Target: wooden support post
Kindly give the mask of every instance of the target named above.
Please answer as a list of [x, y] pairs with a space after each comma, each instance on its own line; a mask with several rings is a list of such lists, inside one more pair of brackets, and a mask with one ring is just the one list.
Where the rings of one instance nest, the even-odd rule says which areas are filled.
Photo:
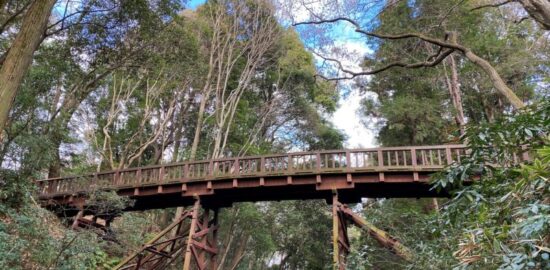
[[195, 233], [197, 225], [198, 219], [198, 214], [200, 207], [200, 200], [198, 197], [195, 199], [195, 203], [192, 212], [192, 216], [191, 223], [187, 240], [187, 244], [184, 252], [184, 257], [183, 270], [190, 270], [191, 268], [191, 263], [192, 255], [191, 251], [193, 243], [193, 234]]
[[[216, 249], [217, 251], [217, 237], [218, 215], [219, 209], [214, 209], [214, 217], [211, 225], [213, 229], [212, 234], [211, 244], [212, 248]], [[215, 270], [219, 269], [218, 268], [216, 254], [212, 254], [212, 255], [210, 259], [210, 269]]]
[[174, 222], [142, 246], [142, 248], [126, 258], [114, 268], [115, 270], [126, 269], [142, 269], [155, 270], [164, 269], [185, 250], [189, 230], [191, 224], [183, 224], [192, 217], [192, 212], [184, 211], [181, 215], [176, 218]]
[[[198, 231], [202, 231], [207, 230], [209, 231], [199, 239], [193, 239], [194, 241], [197, 240], [200, 245], [203, 246], [208, 246], [208, 234], [210, 233], [209, 222], [209, 216], [210, 210], [208, 209], [204, 209], [204, 211], [199, 221], [200, 223], [200, 227], [199, 225]], [[206, 252], [203, 250], [197, 254], [195, 258], [196, 262], [198, 265], [202, 265], [206, 264]]]
[[83, 209], [79, 210], [79, 211], [75, 217], [71, 227], [73, 230], [77, 229], [79, 225], [79, 219], [83, 217]]
[[347, 228], [348, 222], [346, 215], [341, 211], [342, 205], [338, 200], [338, 195], [336, 190], [333, 190], [333, 202], [332, 206], [333, 222], [333, 252], [334, 270], [346, 270], [346, 262], [347, 256], [350, 251], [350, 244], [347, 232]]
[[338, 211], [337, 207], [338, 199], [337, 191], [333, 190], [332, 212], [333, 220], [332, 244], [333, 248], [333, 268], [336, 270], [340, 269], [339, 268], [340, 263], [339, 256], [339, 251], [338, 242], [339, 234], [338, 230], [339, 228]]

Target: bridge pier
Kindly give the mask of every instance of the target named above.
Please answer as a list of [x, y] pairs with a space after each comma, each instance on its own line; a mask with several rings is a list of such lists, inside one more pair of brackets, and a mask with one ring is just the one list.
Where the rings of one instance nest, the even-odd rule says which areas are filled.
[[197, 196], [192, 212], [193, 211], [189, 232], [187, 239], [187, 245], [185, 251], [183, 270], [191, 270], [191, 262], [195, 262], [197, 269], [202, 270], [210, 269], [215, 270], [217, 269], [216, 259], [217, 251], [217, 231], [218, 227], [217, 223], [218, 219], [218, 211], [216, 208], [213, 212], [213, 218], [210, 220], [210, 209], [205, 209], [200, 217], [199, 215], [200, 205], [200, 200]]
[[333, 191], [332, 211], [333, 219], [333, 232], [332, 236], [333, 240], [333, 261], [335, 270], [345, 270], [346, 268], [347, 255], [350, 253], [350, 245], [348, 236], [347, 232], [347, 228], [349, 221], [341, 210], [340, 207], [341, 204], [338, 200], [338, 195], [336, 191]]
[[[119, 270], [128, 269], [145, 269], [149, 270], [160, 269], [165, 269], [168, 265], [181, 256], [183, 258], [183, 270], [197, 269], [200, 270], [213, 270], [217, 269], [216, 258], [217, 252], [216, 239], [217, 233], [218, 209], [201, 209], [200, 199], [197, 197], [192, 209], [183, 211], [180, 217], [156, 236], [144, 245], [141, 249], [127, 257], [113, 269]], [[191, 268], [194, 264], [195, 268]]]

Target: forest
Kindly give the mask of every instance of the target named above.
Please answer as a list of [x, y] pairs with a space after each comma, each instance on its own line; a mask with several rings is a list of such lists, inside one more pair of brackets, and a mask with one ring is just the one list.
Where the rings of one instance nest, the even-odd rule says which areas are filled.
[[[201, 160], [360, 148], [466, 144], [467, 154], [429, 177], [430, 191], [447, 194], [436, 198], [364, 198], [359, 202], [348, 207], [368, 223], [364, 229], [348, 226], [350, 246], [345, 269], [550, 269], [550, 0], [177, 0], [0, 0], [0, 269], [112, 269], [161, 232], [187, 210], [183, 206], [139, 211], [125, 211], [136, 202], [111, 190], [95, 190], [84, 196], [87, 203], [114, 217], [107, 231], [76, 226], [72, 218], [46, 207], [37, 184], [39, 180]], [[239, 202], [219, 210], [214, 266], [189, 268], [224, 270], [302, 270], [343, 269], [334, 262], [332, 207], [326, 200], [301, 200]], [[341, 123], [350, 121], [373, 134], [372, 139], [341, 127]], [[186, 269], [183, 255], [161, 269]], [[341, 118], [334, 117], [353, 103], [359, 108]], [[365, 143], [351, 145], [352, 138]]]

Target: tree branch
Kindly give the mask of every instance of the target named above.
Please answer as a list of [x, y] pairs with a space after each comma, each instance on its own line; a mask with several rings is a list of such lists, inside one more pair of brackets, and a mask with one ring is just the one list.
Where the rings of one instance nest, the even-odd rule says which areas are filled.
[[508, 0], [498, 3], [494, 3], [482, 5], [475, 7], [469, 10], [472, 11], [473, 11], [485, 8], [492, 7], [500, 7], [500, 6], [508, 4], [512, 2], [516, 2], [516, 0]]
[[302, 22], [294, 24], [294, 26], [303, 25], [314, 24], [314, 25], [344, 21], [351, 23], [355, 28], [355, 32], [360, 33], [365, 35], [382, 39], [395, 40], [413, 38], [417, 38], [426, 42], [443, 47], [455, 49], [460, 51], [464, 53], [468, 49], [458, 44], [449, 42], [439, 39], [430, 37], [420, 33], [414, 33], [414, 32], [399, 34], [385, 34], [372, 32], [362, 29], [358, 23], [351, 19], [343, 17], [337, 17], [337, 18], [315, 21], [310, 21]]
[[397, 61], [386, 65], [380, 68], [368, 71], [354, 72], [348, 69], [344, 68], [342, 63], [337, 59], [325, 57], [313, 51], [313, 53], [327, 61], [335, 62], [339, 67], [340, 70], [346, 73], [351, 75], [351, 77], [328, 78], [322, 75], [318, 74], [316, 76], [324, 79], [329, 81], [333, 81], [347, 79], [352, 79], [358, 76], [373, 75], [384, 71], [394, 67], [412, 68], [431, 67], [438, 65], [440, 63], [449, 55], [455, 50], [453, 49], [448, 49], [442, 50], [440, 49], [437, 53], [428, 57], [426, 61], [413, 63], [406, 63]]
[[[377, 70], [358, 73], [355, 76], [351, 73], [353, 77], [361, 75], [367, 75], [383, 71], [395, 66], [399, 66], [411, 68], [416, 68], [425, 66], [430, 67], [434, 66], [455, 50], [461, 52], [464, 56], [481, 69], [487, 74], [496, 90], [506, 97], [509, 102], [516, 108], [521, 108], [525, 106], [523, 102], [508, 86], [494, 67], [486, 60], [480, 57], [468, 48], [458, 44], [454, 33], [448, 33], [444, 40], [430, 37], [420, 33], [387, 34], [375, 33], [361, 29], [358, 23], [351, 19], [342, 17], [324, 20], [303, 22], [294, 24], [295, 25], [315, 24], [332, 23], [340, 21], [345, 21], [350, 23], [356, 27], [355, 32], [363, 34], [367, 36], [390, 40], [396, 40], [412, 38], [417, 38], [423, 41], [449, 49], [441, 53], [433, 62], [422, 62], [411, 64], [406, 64], [399, 62], [395, 62], [388, 65]], [[349, 79], [349, 77], [334, 78], [330, 80]]]

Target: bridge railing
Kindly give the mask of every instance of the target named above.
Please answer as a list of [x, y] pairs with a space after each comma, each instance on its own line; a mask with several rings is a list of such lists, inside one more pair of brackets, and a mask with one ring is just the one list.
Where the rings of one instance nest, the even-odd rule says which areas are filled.
[[408, 171], [435, 170], [440, 169], [454, 162], [460, 162], [461, 158], [466, 155], [466, 149], [464, 145], [441, 145], [435, 146], [395, 147], [364, 149], [320, 151], [314, 152], [301, 152], [260, 156], [229, 158], [178, 163], [145, 167], [133, 168], [75, 176], [64, 177], [37, 181], [41, 195], [71, 194], [95, 189], [135, 187], [174, 183], [183, 183], [193, 181], [209, 180], [258, 176], [340, 172], [408, 170]]

